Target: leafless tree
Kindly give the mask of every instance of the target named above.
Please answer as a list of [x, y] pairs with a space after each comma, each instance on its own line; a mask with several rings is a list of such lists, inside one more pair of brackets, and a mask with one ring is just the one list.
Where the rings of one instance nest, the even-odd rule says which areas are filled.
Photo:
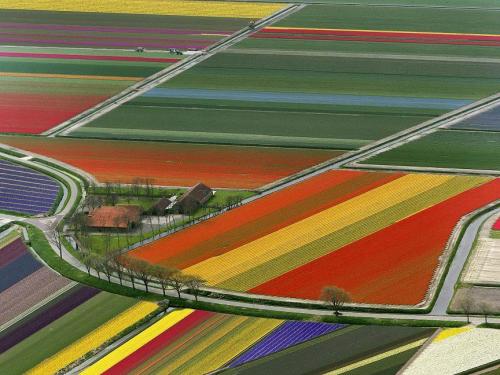
[[82, 234], [88, 230], [87, 223], [87, 216], [82, 212], [78, 212], [73, 215], [73, 216], [70, 223], [74, 233], [76, 237], [80, 237]]
[[139, 259], [131, 258], [128, 262], [128, 269], [135, 277], [139, 279], [144, 283], [146, 292], [148, 292], [148, 287], [150, 283], [154, 278], [153, 273], [153, 268], [151, 264], [145, 261]]
[[59, 250], [59, 254], [61, 258], [63, 257], [62, 253], [63, 249], [63, 231], [62, 224], [58, 225], [50, 230], [47, 235], [48, 235], [48, 238], [49, 242]]
[[183, 272], [177, 270], [176, 272], [173, 272], [170, 276], [168, 281], [170, 286], [175, 290], [176, 290], [179, 298], [181, 298], [181, 293], [182, 289], [186, 286], [187, 276], [181, 273]]
[[113, 193], [113, 185], [110, 181], [106, 181], [104, 184], [105, 189], [104, 190], [104, 194], [107, 198], [108, 197]]
[[483, 315], [485, 322], [485, 324], [488, 324], [488, 316], [491, 310], [491, 306], [488, 304], [484, 302], [478, 305], [478, 309], [481, 314]]
[[90, 253], [90, 259], [89, 261], [91, 266], [97, 273], [98, 278], [100, 279], [101, 277], [100, 275], [103, 271], [102, 260], [102, 256], [98, 255], [100, 254]]
[[466, 290], [460, 302], [460, 307], [464, 314], [466, 315], [467, 319], [467, 323], [470, 323], [470, 315], [472, 311], [474, 308], [475, 304], [470, 294], [469, 290]]
[[321, 299], [328, 305], [332, 308], [336, 315], [340, 315], [339, 310], [343, 307], [345, 303], [349, 303], [351, 300], [349, 293], [343, 289], [336, 286], [330, 285], [332, 286], [325, 286], [322, 291], [321, 295]]
[[108, 282], [111, 282], [111, 277], [113, 274], [114, 270], [114, 266], [112, 262], [112, 256], [110, 252], [103, 254], [98, 260], [99, 260], [99, 267], [101, 271], [105, 274], [108, 280]]
[[120, 181], [118, 181], [120, 180], [116, 181], [115, 186], [115, 190], [118, 195], [121, 195], [122, 193], [122, 186]]
[[114, 272], [118, 277], [119, 279], [120, 285], [123, 285], [123, 277], [125, 272], [122, 264], [120, 260], [121, 255], [119, 251], [114, 251], [109, 255], [109, 259], [108, 261]]
[[152, 197], [154, 192], [153, 185], [153, 179], [147, 178], [148, 179], [144, 179], [145, 189], [145, 193], [147, 197]]
[[129, 257], [123, 256], [119, 258], [119, 262], [122, 266], [124, 270], [124, 274], [127, 274], [132, 284], [132, 287], [135, 291], [135, 274], [129, 270], [132, 267], [133, 259]]
[[139, 178], [134, 178], [131, 182], [130, 187], [131, 194], [139, 198], [141, 189], [141, 179]]
[[166, 267], [159, 265], [155, 265], [154, 267], [153, 265], [152, 273], [160, 285], [164, 296], [166, 295], [166, 289], [170, 284], [170, 277], [171, 277], [173, 273], [178, 272], [177, 270]]
[[205, 280], [200, 277], [196, 276], [187, 275], [186, 277], [185, 284], [191, 291], [194, 296], [195, 296], [195, 300], [198, 301], [198, 297], [200, 290], [200, 289], [206, 282]]
[[90, 272], [92, 268], [92, 254], [87, 251], [82, 251], [80, 254], [80, 259], [81, 261], [85, 266], [87, 270], [89, 276], [90, 276]]

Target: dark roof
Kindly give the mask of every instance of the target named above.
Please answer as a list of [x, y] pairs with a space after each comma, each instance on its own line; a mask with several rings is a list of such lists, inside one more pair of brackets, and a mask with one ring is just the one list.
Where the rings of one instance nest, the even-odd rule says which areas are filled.
[[198, 184], [194, 186], [184, 193], [179, 199], [179, 203], [187, 199], [193, 200], [200, 204], [205, 203], [213, 194], [212, 189], [202, 183], [198, 183]]
[[128, 228], [130, 223], [136, 223], [140, 221], [140, 217], [143, 209], [139, 206], [133, 205], [118, 205], [116, 206], [104, 206], [94, 209], [88, 216], [88, 226], [96, 228], [115, 228], [124, 229]]
[[166, 210], [168, 206], [172, 203], [170, 199], [165, 197], [158, 200], [153, 207], [153, 209], [159, 212], [164, 211]]

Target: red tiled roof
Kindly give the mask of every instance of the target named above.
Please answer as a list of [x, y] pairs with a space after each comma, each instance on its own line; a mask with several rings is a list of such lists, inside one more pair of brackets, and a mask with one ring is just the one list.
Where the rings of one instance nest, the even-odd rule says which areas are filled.
[[141, 206], [132, 205], [118, 205], [116, 206], [104, 206], [94, 209], [88, 216], [88, 226], [96, 228], [112, 228], [127, 229], [130, 223], [139, 223], [142, 210]]

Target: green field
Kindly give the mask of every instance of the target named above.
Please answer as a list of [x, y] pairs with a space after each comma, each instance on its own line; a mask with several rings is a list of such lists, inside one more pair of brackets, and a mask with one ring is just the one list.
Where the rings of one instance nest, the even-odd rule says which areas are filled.
[[[132, 100], [73, 132], [70, 136], [100, 138], [173, 141], [181, 142], [344, 149], [356, 149], [497, 92], [500, 82], [499, 60], [477, 58], [500, 56], [499, 48], [455, 45], [435, 45], [404, 43], [329, 42], [309, 40], [263, 39], [248, 38], [228, 51], [217, 54], [139, 97]], [[495, 32], [500, 29], [491, 11], [423, 8], [311, 5], [279, 21], [275, 26], [365, 29], [378, 29], [382, 23], [386, 30], [403, 30], [461, 32]], [[339, 52], [354, 54], [342, 56]]]
[[44, 328], [38, 331], [7, 351], [0, 355], [0, 368], [7, 369], [9, 374], [21, 374], [70, 345], [136, 303], [135, 299], [125, 297], [105, 292], [100, 293], [63, 316]]
[[219, 54], [158, 87], [259, 91], [344, 94], [446, 98], [477, 98], [495, 93], [500, 85], [500, 71], [495, 63], [472, 63], [427, 61], [383, 60], [372, 58], [355, 58], [303, 56], [291, 56], [231, 54]]
[[500, 170], [500, 161], [498, 157], [498, 151], [500, 148], [500, 134], [496, 132], [483, 132], [448, 130], [440, 130], [429, 135], [378, 155], [363, 162], [365, 164], [392, 165], [429, 167], [475, 169], [494, 170]]
[[[414, 115], [368, 114], [318, 113], [287, 111], [253, 110], [242, 109], [209, 107], [183, 108], [170, 107], [166, 104], [154, 107], [134, 101], [94, 121], [91, 125], [79, 129], [71, 136], [80, 136], [147, 139], [159, 139], [177, 141], [236, 144], [250, 144], [283, 146], [322, 147], [346, 149], [353, 149], [402, 130], [426, 120], [430, 116]], [[147, 129], [137, 129], [137, 124], [143, 122], [147, 118]]]
[[412, 58], [424, 60], [430, 57], [436, 59], [441, 56], [443, 61], [448, 57], [459, 57], [466, 58], [471, 62], [479, 61], [482, 58], [500, 58], [500, 48], [494, 47], [463, 45], [429, 44], [395, 43], [387, 43], [381, 42], [373, 43], [363, 42], [311, 40], [275, 39], [267, 39], [249, 38], [232, 47], [228, 52], [247, 52], [251, 54], [258, 53], [287, 54], [286, 51], [300, 51], [304, 55], [308, 55], [313, 56], [314, 54], [323, 53], [335, 55], [341, 53], [411, 55]]
[[[433, 330], [424, 328], [369, 326], [350, 326], [345, 328], [258, 359], [221, 373], [226, 374], [273, 374], [280, 373], [280, 369], [287, 368], [287, 373], [291, 375], [325, 373], [334, 369], [341, 368], [346, 365], [355, 363], [375, 355], [431, 335]], [[352, 374], [395, 374], [406, 361], [411, 353], [403, 352], [407, 355], [391, 356], [367, 366], [360, 367]]]
[[[181, 98], [146, 95], [133, 100], [74, 132], [71, 136], [126, 139], [154, 139], [189, 142], [354, 149], [408, 128], [454, 108], [453, 100], [474, 100], [495, 93], [500, 83], [500, 72], [495, 64], [486, 63], [480, 64], [425, 61], [387, 60], [360, 58], [342, 58], [299, 56], [248, 55], [231, 53], [217, 55], [162, 85], [158, 89], [207, 90], [222, 93], [238, 92], [277, 95], [284, 93], [299, 94], [299, 100], [309, 98], [308, 94], [332, 96], [341, 95], [353, 95], [353, 105], [330, 105], [318, 103], [293, 103], [259, 99], [248, 101], [193, 97]], [[412, 98], [437, 98], [441, 100], [451, 100], [448, 108], [422, 108], [412, 102]], [[354, 105], [358, 95], [379, 98], [383, 103], [378, 106]], [[410, 102], [401, 107], [393, 105], [391, 98], [408, 97]]]
[[[429, 32], [500, 33], [500, 28], [496, 13], [487, 8], [494, 5], [500, 7], [496, 1], [442, 1], [437, 4], [429, 0], [418, 2], [442, 6], [441, 10], [435, 7], [415, 8], [417, 2], [382, 0], [367, 0], [360, 2], [362, 6], [334, 5], [312, 5], [272, 25], [281, 27], [331, 28], [418, 31]], [[232, 47], [233, 50], [266, 50], [277, 55], [285, 51], [302, 51], [304, 55], [321, 52], [369, 54], [399, 54], [411, 55], [415, 58], [452, 56], [469, 57], [471, 63], [480, 58], [500, 58], [500, 49], [494, 46], [483, 46], [443, 44], [397, 43], [379, 42], [375, 43], [356, 41], [272, 39], [248, 38]], [[405, 3], [412, 6], [406, 8], [398, 6], [376, 6], [376, 3], [387, 4]], [[450, 9], [445, 6], [468, 6], [475, 9]], [[346, 1], [324, 1], [330, 4], [347, 2]]]
[[[399, 30], [407, 31], [445, 32], [460, 33], [482, 33], [491, 34], [500, 33], [500, 25], [497, 12], [486, 9], [462, 9], [427, 7], [406, 7], [396, 6], [392, 7], [382, 6], [312, 5], [307, 7], [299, 12], [293, 14], [272, 26], [303, 27], [349, 29]], [[490, 5], [496, 3], [498, 9], [498, 2], [491, 1]], [[392, 1], [382, 1], [386, 4]]]

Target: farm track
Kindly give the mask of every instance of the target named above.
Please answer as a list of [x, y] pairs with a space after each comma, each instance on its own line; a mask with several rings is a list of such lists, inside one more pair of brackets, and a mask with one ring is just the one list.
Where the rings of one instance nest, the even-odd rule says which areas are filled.
[[[277, 185], [268, 187], [259, 194], [247, 199], [243, 203], [249, 202], [305, 180], [315, 175], [331, 170], [351, 165], [360, 159], [369, 157], [390, 147], [395, 147], [402, 143], [433, 131], [446, 124], [457, 121], [486, 110], [500, 101], [500, 93], [470, 105], [437, 118], [383, 140], [342, 157], [317, 169], [312, 169], [288, 181], [283, 181]], [[372, 318], [430, 320], [438, 319], [452, 321], [463, 321], [464, 317], [447, 315], [444, 306], [448, 304], [452, 295], [453, 288], [471, 248], [469, 244], [471, 236], [475, 237], [474, 228], [479, 228], [481, 220], [477, 219], [473, 222], [478, 224], [469, 228], [469, 233], [461, 244], [461, 255], [454, 258], [451, 264], [451, 270], [446, 277], [446, 286], [438, 294], [438, 303], [430, 314], [378, 313], [348, 312], [345, 316]], [[21, 220], [36, 226], [49, 236], [56, 223], [69, 213], [72, 206], [77, 203], [78, 188], [75, 181], [67, 175], [56, 168], [25, 160], [24, 164], [52, 173], [65, 180], [70, 187], [68, 203], [57, 215], [45, 218], [33, 218]], [[201, 301], [241, 308], [257, 308], [261, 310], [302, 313], [306, 314], [325, 315], [332, 314], [324, 310], [316, 310], [308, 308], [295, 308], [276, 306], [266, 304], [250, 303], [202, 297]], [[64, 248], [63, 258], [74, 267], [84, 272], [86, 271], [85, 266]], [[5, 154], [4, 157], [11, 160], [20, 161], [17, 157]], [[187, 294], [182, 297], [188, 299], [195, 298]], [[160, 289], [153, 286], [153, 290], [160, 294]], [[175, 291], [169, 291], [168, 295], [175, 296]], [[114, 276], [111, 281], [118, 283], [118, 279]], [[58, 249], [51, 243], [53, 250], [57, 253]], [[14, 215], [6, 218], [15, 219]], [[448, 173], [448, 169], [442, 171]]]
[[74, 130], [98, 118], [132, 99], [141, 95], [152, 88], [171, 79], [207, 59], [217, 53], [237, 43], [256, 31], [277, 21], [303, 8], [304, 5], [293, 4], [255, 23], [254, 29], [249, 27], [238, 31], [232, 35], [211, 46], [201, 53], [193, 55], [131, 86], [117, 95], [84, 112], [48, 131], [41, 134], [51, 137], [67, 135]]
[[[440, 128], [487, 110], [500, 103], [500, 93], [489, 97], [436, 118], [342, 156], [330, 162], [303, 172], [303, 173], [263, 188], [261, 193], [242, 202], [247, 203], [310, 178], [326, 171], [346, 167], [356, 168], [358, 162], [432, 132]], [[207, 54], [193, 56], [143, 81], [126, 91], [88, 112], [64, 124], [46, 135], [53, 136], [66, 134], [109, 111], [124, 102], [177, 75], [209, 57], [215, 53], [225, 49], [244, 38], [255, 30], [246, 29], [235, 34], [209, 49]], [[440, 291], [435, 305], [430, 314], [382, 313], [346, 312], [345, 316], [372, 318], [429, 320], [464, 321], [464, 316], [448, 315], [446, 309], [453, 295], [453, 289], [469, 253], [476, 233], [484, 218], [480, 216], [469, 225], [459, 247], [459, 251], [451, 263], [450, 272], [446, 275], [444, 287]], [[33, 218], [20, 220], [36, 226], [49, 236], [53, 227], [68, 214], [73, 206], [77, 204], [78, 188], [77, 183], [67, 175], [56, 168], [30, 161], [22, 161], [25, 165], [34, 167], [56, 175], [67, 183], [70, 188], [66, 193], [69, 199], [55, 216], [44, 218]], [[332, 315], [329, 311], [306, 308], [296, 308], [223, 300], [212, 298], [200, 297], [200, 301], [242, 308], [320, 315]], [[292, 5], [257, 24], [257, 29], [265, 26], [301, 8], [297, 5]], [[86, 268], [67, 249], [63, 249], [63, 258], [74, 267], [86, 273]], [[471, 173], [468, 171], [440, 168], [438, 173]], [[7, 159], [20, 162], [19, 158], [5, 154], [1, 155]], [[437, 172], [432, 168], [422, 168], [422, 172]], [[19, 219], [14, 216], [0, 215], [0, 218]], [[184, 294], [183, 298], [194, 300], [192, 295]], [[161, 289], [152, 286], [153, 291], [160, 293]], [[175, 291], [168, 291], [168, 295], [175, 296]], [[500, 318], [493, 318], [492, 322], [500, 322]], [[118, 283], [118, 279], [114, 276], [111, 281]], [[51, 244], [53, 249], [57, 254], [58, 250]], [[131, 283], [123, 282], [128, 287]], [[74, 168], [77, 174], [81, 172]], [[97, 276], [96, 271], [91, 272]], [[475, 171], [480, 173], [485, 171]]]

